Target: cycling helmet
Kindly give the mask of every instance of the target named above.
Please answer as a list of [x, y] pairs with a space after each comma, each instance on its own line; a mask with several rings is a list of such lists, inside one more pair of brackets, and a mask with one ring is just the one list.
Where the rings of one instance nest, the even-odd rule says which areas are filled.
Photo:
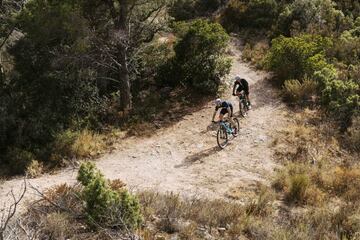
[[235, 80], [240, 81], [241, 79], [238, 75], [237, 77], [236, 75]]
[[222, 100], [219, 98], [215, 100], [215, 102], [216, 106], [220, 106], [222, 104]]

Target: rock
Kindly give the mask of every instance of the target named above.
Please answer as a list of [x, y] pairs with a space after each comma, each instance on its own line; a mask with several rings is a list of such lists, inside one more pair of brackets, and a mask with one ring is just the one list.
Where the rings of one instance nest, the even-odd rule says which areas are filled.
[[166, 237], [161, 235], [157, 235], [156, 237], [155, 235], [155, 240], [166, 240]]

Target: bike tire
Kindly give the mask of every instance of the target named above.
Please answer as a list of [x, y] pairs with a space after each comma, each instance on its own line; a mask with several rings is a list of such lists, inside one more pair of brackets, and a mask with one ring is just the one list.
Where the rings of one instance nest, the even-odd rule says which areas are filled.
[[217, 142], [218, 146], [222, 149], [224, 149], [228, 144], [229, 139], [228, 138], [228, 134], [226, 130], [223, 126], [220, 126], [219, 130], [217, 132]]
[[232, 129], [234, 129], [233, 134], [234, 137], [237, 137], [239, 133], [240, 127], [239, 120], [237, 118], [233, 118], [233, 120], [235, 124], [235, 126], [231, 126]]
[[246, 117], [247, 108], [246, 103], [242, 100], [240, 100], [239, 103], [239, 110], [240, 114], [242, 117]]

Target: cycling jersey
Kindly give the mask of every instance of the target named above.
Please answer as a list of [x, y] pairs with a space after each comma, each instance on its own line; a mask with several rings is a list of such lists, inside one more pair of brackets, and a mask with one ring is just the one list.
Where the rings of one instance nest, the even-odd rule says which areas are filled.
[[241, 92], [244, 91], [245, 93], [245, 94], [249, 95], [249, 86], [248, 82], [244, 79], [239, 79], [241, 80], [237, 80], [234, 82], [235, 88], [238, 84], [237, 92]]
[[224, 100], [220, 106], [216, 106], [215, 110], [217, 111], [221, 108], [220, 114], [224, 115], [228, 113], [228, 108], [232, 109], [231, 110], [230, 116], [232, 116], [233, 112], [233, 107], [231, 103], [226, 101], [225, 102]]

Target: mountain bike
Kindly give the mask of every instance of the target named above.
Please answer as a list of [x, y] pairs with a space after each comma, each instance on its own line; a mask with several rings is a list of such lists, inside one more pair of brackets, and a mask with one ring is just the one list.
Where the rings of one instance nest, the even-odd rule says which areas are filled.
[[249, 111], [249, 104], [246, 98], [244, 93], [240, 93], [239, 97], [238, 95], [239, 101], [239, 110], [240, 114], [242, 117], [246, 117], [247, 115], [247, 111]]
[[240, 129], [239, 122], [237, 118], [233, 118], [233, 123], [234, 121], [235, 126], [232, 126], [229, 120], [222, 121], [218, 122], [219, 124], [219, 128], [217, 132], [217, 143], [219, 147], [223, 149], [228, 145], [230, 138], [231, 135], [234, 139], [234, 137], [238, 136], [239, 130]]

